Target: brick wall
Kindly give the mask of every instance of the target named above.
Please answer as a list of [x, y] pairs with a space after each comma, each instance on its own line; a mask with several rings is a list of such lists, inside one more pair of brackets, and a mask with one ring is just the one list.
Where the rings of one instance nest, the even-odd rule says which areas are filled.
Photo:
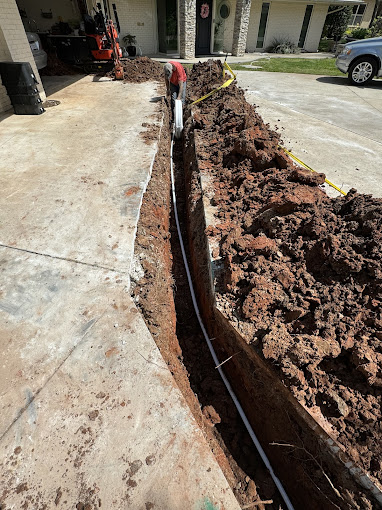
[[[24, 27], [21, 20], [15, 0], [0, 0], [0, 34], [0, 43], [2, 59], [17, 62], [30, 62], [33, 70], [38, 80], [40, 81], [40, 77], [26, 36]], [[8, 108], [9, 104], [4, 95], [4, 89], [1, 85], [3, 92], [0, 91], [0, 96], [1, 100], [0, 111], [4, 111]], [[46, 97], [44, 90], [40, 82], [38, 87], [41, 97], [44, 101]]]
[[[6, 91], [5, 87], [1, 84], [1, 76], [0, 79], [0, 112], [4, 112], [11, 108], [11, 103]], [[3, 32], [0, 26], [0, 61], [6, 61], [10, 60], [10, 56]]]

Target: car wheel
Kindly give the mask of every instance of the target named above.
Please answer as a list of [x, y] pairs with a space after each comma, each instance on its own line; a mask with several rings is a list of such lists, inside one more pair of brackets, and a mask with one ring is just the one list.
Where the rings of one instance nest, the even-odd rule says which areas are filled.
[[349, 69], [348, 77], [351, 84], [358, 86], [368, 84], [372, 80], [375, 75], [377, 71], [377, 67], [375, 62], [373, 58], [368, 57], [364, 57], [359, 59], [352, 64]]

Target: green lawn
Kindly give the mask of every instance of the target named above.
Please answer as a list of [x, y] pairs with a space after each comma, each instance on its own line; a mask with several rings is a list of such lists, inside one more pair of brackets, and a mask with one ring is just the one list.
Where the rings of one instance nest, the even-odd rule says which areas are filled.
[[243, 67], [246, 65], [250, 66], [250, 62], [244, 63], [229, 64], [233, 70], [260, 71], [308, 74], [332, 76], [344, 76], [336, 67], [334, 58], [315, 59], [291, 58], [279, 58], [274, 58], [257, 60], [253, 62], [253, 66], [258, 66], [261, 68], [255, 68]]

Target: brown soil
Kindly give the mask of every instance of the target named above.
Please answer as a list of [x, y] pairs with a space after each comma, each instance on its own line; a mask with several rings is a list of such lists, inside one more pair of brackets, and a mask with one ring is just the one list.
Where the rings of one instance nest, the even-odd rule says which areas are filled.
[[[130, 60], [126, 60], [122, 62], [123, 72], [124, 74], [123, 81], [128, 82], [141, 83], [147, 81], [163, 81], [163, 66], [161, 63], [154, 61], [147, 57], [140, 57]], [[114, 70], [112, 70], [106, 75], [115, 78]]]
[[[281, 379], [305, 408], [322, 422], [348, 453], [374, 477], [382, 482], [382, 412], [382, 317], [381, 313], [382, 295], [382, 200], [351, 190], [346, 197], [331, 199], [319, 188], [326, 176], [296, 168], [278, 147], [279, 136], [266, 126], [253, 107], [246, 102], [242, 91], [231, 85], [202, 102], [194, 110], [192, 129], [199, 129], [199, 167], [208, 170], [213, 177], [214, 187], [215, 225], [209, 228], [207, 234], [219, 241], [219, 248], [214, 255], [222, 264], [217, 296], [218, 303], [228, 317], [240, 326], [248, 342], [270, 363]], [[209, 72], [208, 65], [199, 64], [191, 73], [189, 88], [191, 97], [199, 97], [206, 92], [201, 79]]]
[[223, 66], [220, 61], [211, 59], [206, 62], [194, 64], [191, 73], [187, 68], [187, 101], [192, 102], [200, 98], [214, 89], [222, 85], [225, 80], [225, 74], [223, 71]]
[[[169, 116], [164, 101], [161, 107], [165, 115], [159, 146], [153, 169], [152, 177], [143, 199], [135, 249], [135, 266], [141, 266], [144, 274], [133, 283], [133, 296], [145, 319], [147, 325], [173, 375], [220, 466], [241, 505], [247, 505], [259, 500], [274, 500], [274, 505], [258, 505], [259, 510], [278, 509], [280, 500], [277, 490], [253, 449], [252, 443], [216, 370], [201, 333], [194, 312], [186, 278], [174, 219], [171, 213], [169, 162], [170, 139], [168, 130]], [[182, 176], [177, 179], [179, 207], [180, 212], [185, 209], [185, 197]], [[175, 147], [176, 172], [179, 177], [182, 172], [182, 146], [178, 143]], [[256, 483], [260, 486], [259, 497]]]
[[66, 63], [60, 60], [55, 54], [56, 53], [49, 52], [47, 56], [48, 56], [47, 61], [47, 66], [39, 71], [40, 76], [55, 76], [74, 75], [83, 74], [82, 70], [76, 67]]

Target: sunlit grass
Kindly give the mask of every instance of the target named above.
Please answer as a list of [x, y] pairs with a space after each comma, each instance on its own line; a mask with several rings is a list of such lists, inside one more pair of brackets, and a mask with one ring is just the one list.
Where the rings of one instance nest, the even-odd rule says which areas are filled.
[[335, 58], [314, 59], [292, 58], [281, 58], [263, 58], [259, 60], [253, 61], [251, 67], [251, 62], [243, 63], [233, 63], [229, 65], [233, 70], [254, 71], [280, 72], [285, 73], [291, 73], [308, 74], [332, 76], [340, 76], [344, 74], [335, 67]]

